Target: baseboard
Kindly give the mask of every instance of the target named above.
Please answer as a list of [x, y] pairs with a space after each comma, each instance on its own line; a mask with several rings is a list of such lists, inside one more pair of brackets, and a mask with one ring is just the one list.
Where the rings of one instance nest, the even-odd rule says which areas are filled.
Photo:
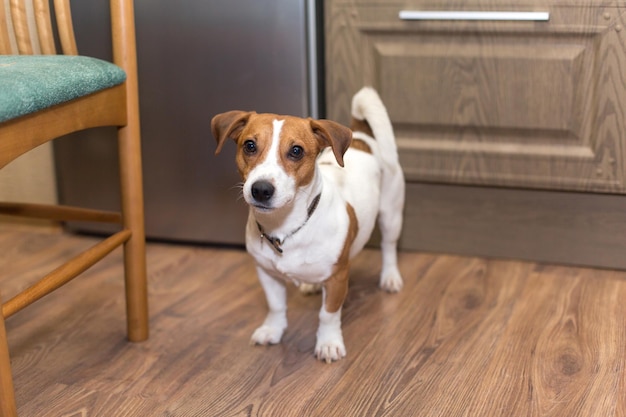
[[407, 202], [405, 210], [405, 225], [400, 244], [402, 249], [479, 256], [517, 259], [552, 263], [605, 268], [626, 269], [626, 196], [498, 188], [409, 183], [407, 187]]
[[0, 215], [0, 231], [3, 226], [10, 226], [12, 230], [17, 230], [21, 228], [26, 229], [32, 229], [36, 228], [40, 230], [50, 231], [54, 231], [56, 232], [62, 230], [62, 226], [60, 222], [49, 220], [41, 219], [23, 218], [11, 216], [4, 215]]

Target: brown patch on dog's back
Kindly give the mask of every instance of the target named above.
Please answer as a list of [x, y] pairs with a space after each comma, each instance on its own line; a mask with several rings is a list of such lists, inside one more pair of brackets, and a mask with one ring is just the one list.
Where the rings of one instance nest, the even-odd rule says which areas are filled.
[[[351, 123], [350, 129], [354, 132], [360, 132], [374, 138], [373, 132], [367, 120], [360, 120], [353, 117]], [[354, 137], [350, 146], [351, 148], [362, 151], [368, 153], [372, 153], [370, 146], [364, 141]]]
[[350, 127], [353, 132], [362, 132], [373, 138], [374, 138], [374, 135], [372, 130], [369, 124], [366, 120], [359, 120], [353, 117], [351, 123]]
[[358, 232], [358, 220], [353, 207], [348, 203], [346, 207], [349, 219], [348, 230], [342, 251], [335, 266], [333, 275], [323, 283], [326, 291], [325, 308], [327, 312], [333, 313], [338, 311], [342, 306], [348, 291], [349, 265], [350, 261], [350, 250]]
[[354, 149], [362, 151], [367, 153], [372, 154], [372, 152], [371, 148], [365, 141], [358, 139], [353, 139], [353, 140], [350, 147]]

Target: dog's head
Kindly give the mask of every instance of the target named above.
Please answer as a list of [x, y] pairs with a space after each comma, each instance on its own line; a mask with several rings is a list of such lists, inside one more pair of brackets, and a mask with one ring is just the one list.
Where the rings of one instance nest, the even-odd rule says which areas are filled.
[[307, 185], [313, 180], [316, 167], [316, 159], [323, 148], [330, 146], [339, 165], [343, 166], [343, 156], [353, 139], [351, 130], [337, 123], [327, 120], [318, 120], [271, 114], [258, 114], [254, 112], [232, 111], [215, 115], [211, 122], [212, 133], [217, 142], [216, 154], [220, 152], [227, 138], [233, 139], [237, 144], [236, 165], [244, 182], [243, 193], [246, 202], [260, 211], [267, 212], [286, 206], [295, 198], [298, 189]]

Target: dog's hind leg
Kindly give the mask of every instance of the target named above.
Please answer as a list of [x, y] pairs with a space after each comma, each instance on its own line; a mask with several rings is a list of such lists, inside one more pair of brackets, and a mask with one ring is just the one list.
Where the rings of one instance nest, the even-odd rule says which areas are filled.
[[263, 324], [255, 330], [251, 338], [251, 344], [256, 344], [263, 345], [279, 343], [287, 326], [287, 319], [286, 315], [287, 307], [286, 299], [287, 295], [284, 283], [270, 276], [266, 271], [257, 266], [257, 274], [265, 293], [268, 305], [269, 311]]
[[383, 176], [384, 180], [381, 189], [380, 207], [378, 221], [381, 235], [382, 268], [379, 287], [389, 292], [399, 292], [404, 284], [398, 268], [397, 259], [397, 244], [402, 228], [405, 191], [405, 184], [402, 172], [399, 168], [393, 172], [384, 172]]
[[401, 232], [405, 190], [405, 185], [403, 173], [398, 161], [397, 147], [392, 124], [385, 107], [377, 92], [373, 88], [365, 87], [353, 96], [352, 107], [352, 116], [358, 120], [366, 120], [371, 128], [375, 139], [378, 144], [382, 167], [382, 174], [379, 216], [378, 221], [382, 237], [381, 246], [383, 262], [380, 285], [385, 291], [396, 292], [402, 288], [403, 282], [397, 266], [397, 242]]

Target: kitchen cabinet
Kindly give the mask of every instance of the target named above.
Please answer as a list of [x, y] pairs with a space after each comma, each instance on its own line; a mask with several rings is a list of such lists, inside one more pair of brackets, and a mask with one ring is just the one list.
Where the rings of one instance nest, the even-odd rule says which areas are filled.
[[327, 118], [348, 124], [351, 96], [363, 85], [375, 86], [386, 105], [396, 133], [401, 161], [407, 180], [406, 225], [401, 244], [405, 248], [621, 268], [626, 267], [626, 102], [626, 1], [509, 0], [425, 1], [329, 0], [325, 1]]

